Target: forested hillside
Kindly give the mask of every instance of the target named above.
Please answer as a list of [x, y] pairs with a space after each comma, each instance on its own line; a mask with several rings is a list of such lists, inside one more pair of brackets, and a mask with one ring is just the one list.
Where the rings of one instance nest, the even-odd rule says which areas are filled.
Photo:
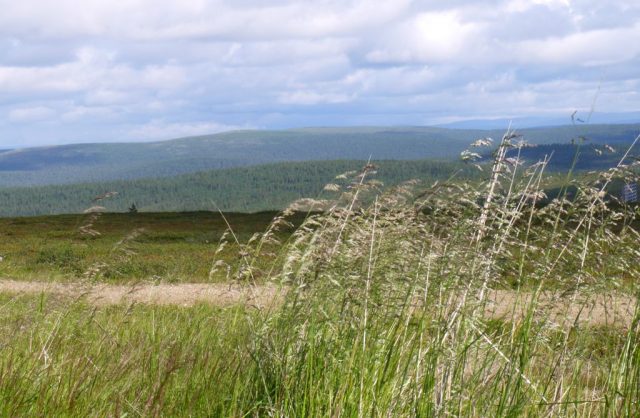
[[[216, 210], [248, 212], [284, 208], [296, 199], [306, 197], [316, 198], [321, 196], [324, 186], [334, 180], [336, 176], [347, 171], [360, 170], [366, 161], [331, 161], [283, 163], [260, 166], [200, 172], [165, 178], [126, 180], [86, 184], [43, 186], [0, 189], [0, 216], [23, 216], [47, 214], [78, 213], [92, 206], [94, 197], [110, 192], [118, 192], [118, 195], [98, 203], [110, 211], [124, 212], [134, 203], [139, 211], [177, 211]], [[419, 179], [430, 181], [447, 178], [455, 173], [460, 178], [477, 175], [477, 169], [460, 163], [424, 160], [416, 161], [383, 161], [374, 163], [378, 166], [376, 178], [388, 186], [410, 179]]]
[[[575, 161], [575, 170], [603, 170], [615, 166], [620, 160], [627, 148], [626, 143], [618, 143], [615, 147], [594, 143], [585, 143], [581, 144], [547, 144], [521, 148], [520, 150], [515, 148], [508, 151], [507, 157], [519, 157], [526, 164], [531, 164], [549, 157], [547, 171], [560, 171], [565, 172], [571, 168]], [[494, 158], [489, 151], [485, 155], [485, 161], [490, 161]]]
[[[200, 171], [265, 164], [274, 162], [349, 159], [365, 160], [370, 157], [376, 160], [454, 159], [474, 140], [481, 137], [492, 137], [497, 140], [502, 136], [503, 130], [472, 130], [425, 127], [364, 127], [360, 128], [324, 128], [275, 131], [240, 131], [151, 143], [83, 144], [0, 151], [0, 187], [73, 183], [169, 176]], [[519, 131], [532, 144], [568, 143], [573, 139], [583, 137], [595, 144], [609, 143], [615, 146], [631, 142], [640, 130], [640, 125], [579, 125], [528, 129]]]
[[[104, 202], [108, 210], [119, 212], [126, 211], [133, 203], [140, 211], [183, 211], [206, 210], [219, 208], [226, 211], [248, 212], [283, 208], [296, 199], [304, 197], [318, 197], [324, 186], [340, 173], [359, 169], [365, 164], [365, 160], [332, 160], [324, 161], [289, 162], [214, 170], [208, 170], [172, 176], [84, 183], [21, 187], [0, 187], [0, 216], [14, 216], [81, 212], [90, 206], [94, 197], [115, 190], [118, 195]], [[607, 169], [615, 165], [626, 150], [626, 142], [618, 141], [614, 147], [593, 141], [576, 144], [546, 144], [508, 150], [508, 157], [515, 157], [519, 154], [525, 164], [531, 164], [549, 157], [548, 172], [567, 172], [577, 157], [574, 169], [578, 171]], [[445, 178], [457, 171], [459, 177], [477, 178], [483, 174], [471, 165], [465, 165], [452, 158], [448, 160], [384, 160], [376, 163], [380, 168], [376, 177], [388, 186], [414, 178], [430, 181]], [[484, 153], [484, 163], [490, 163], [493, 157], [488, 148]]]

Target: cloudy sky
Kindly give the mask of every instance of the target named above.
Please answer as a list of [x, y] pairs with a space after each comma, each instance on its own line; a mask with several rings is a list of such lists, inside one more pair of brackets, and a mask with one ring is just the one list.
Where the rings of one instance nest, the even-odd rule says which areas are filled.
[[0, 0], [0, 147], [79, 142], [164, 139], [241, 128], [277, 128], [305, 126], [438, 124], [467, 119], [570, 115], [576, 108], [587, 111], [595, 100], [596, 113], [640, 111], [640, 1], [622, 0], [314, 0]]

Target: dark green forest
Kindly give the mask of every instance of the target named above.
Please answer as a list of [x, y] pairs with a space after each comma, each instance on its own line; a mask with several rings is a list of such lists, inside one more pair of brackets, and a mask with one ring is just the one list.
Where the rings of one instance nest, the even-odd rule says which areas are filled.
[[[108, 182], [66, 185], [58, 185], [0, 189], [0, 216], [24, 216], [69, 213], [79, 213], [96, 204], [104, 206], [109, 212], [126, 212], [134, 203], [138, 211], [180, 211], [213, 210], [251, 212], [274, 209], [282, 209], [297, 199], [306, 197], [317, 198], [322, 196], [324, 186], [333, 181], [341, 173], [360, 170], [366, 163], [365, 161], [340, 160], [326, 161], [282, 163], [259, 166], [199, 172], [172, 177], [149, 179], [121, 180]], [[454, 174], [459, 178], [468, 178], [477, 175], [477, 170], [471, 166], [456, 162], [421, 160], [417, 161], [381, 161], [375, 163], [378, 168], [375, 178], [389, 186], [411, 179], [418, 179], [430, 182], [447, 178]], [[93, 198], [108, 192], [118, 192], [116, 196], [94, 203]]]

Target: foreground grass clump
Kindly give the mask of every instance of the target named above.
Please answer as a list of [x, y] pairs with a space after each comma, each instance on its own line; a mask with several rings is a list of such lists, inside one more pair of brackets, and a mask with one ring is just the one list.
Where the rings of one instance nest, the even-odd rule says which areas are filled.
[[160, 414], [170, 416], [233, 415], [233, 397], [242, 395], [242, 387], [234, 387], [250, 359], [243, 349], [248, 338], [248, 315], [241, 309], [219, 309], [202, 305], [190, 308], [132, 306], [117, 306], [97, 309], [82, 302], [43, 297], [2, 297], [0, 316], [0, 414], [4, 416], [144, 416]]
[[[287, 260], [278, 277], [292, 288], [282, 310], [270, 319], [257, 340], [252, 397], [244, 400], [247, 410], [261, 404], [260, 413], [281, 416], [637, 416], [640, 412], [640, 347], [638, 343], [638, 284], [636, 209], [619, 204], [602, 192], [615, 177], [636, 181], [632, 168], [621, 164], [600, 176], [595, 183], [568, 182], [578, 190], [569, 200], [561, 193], [555, 201], [544, 201], [545, 161], [525, 169], [520, 163], [504, 157], [513, 137], [506, 135], [486, 186], [478, 188], [450, 182], [417, 193], [412, 182], [387, 193], [377, 194], [377, 182], [368, 180], [376, 168], [368, 165], [345, 189], [336, 184], [327, 186], [340, 195], [336, 207], [323, 216], [312, 216], [293, 236], [286, 251]], [[628, 294], [636, 301], [625, 313], [623, 322], [594, 315], [595, 297]], [[497, 319], [490, 312], [489, 294], [501, 288], [513, 307]], [[378, 196], [370, 206], [359, 205], [363, 194], [373, 192]]]

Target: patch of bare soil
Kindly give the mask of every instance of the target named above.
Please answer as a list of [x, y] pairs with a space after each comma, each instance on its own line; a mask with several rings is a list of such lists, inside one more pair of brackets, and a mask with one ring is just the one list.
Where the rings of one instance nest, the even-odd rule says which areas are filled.
[[265, 306], [277, 301], [280, 290], [274, 286], [243, 286], [224, 284], [145, 284], [125, 286], [121, 285], [96, 284], [92, 285], [18, 281], [12, 280], [0, 280], [0, 292], [15, 294], [39, 294], [43, 292], [74, 298], [85, 297], [90, 303], [100, 306], [134, 302], [146, 304], [191, 306], [198, 303], [207, 303], [219, 306], [226, 306], [238, 304], [246, 304], [260, 306]]
[[[564, 328], [572, 325], [613, 326], [630, 327], [633, 319], [637, 304], [637, 298], [619, 293], [579, 294], [562, 295], [558, 293], [543, 293], [538, 298], [534, 318], [547, 320], [551, 326], [555, 325]], [[488, 299], [485, 309], [485, 316], [497, 319], [513, 319], [518, 320], [524, 317], [533, 297], [532, 293], [501, 290], [494, 290], [488, 293]]]

